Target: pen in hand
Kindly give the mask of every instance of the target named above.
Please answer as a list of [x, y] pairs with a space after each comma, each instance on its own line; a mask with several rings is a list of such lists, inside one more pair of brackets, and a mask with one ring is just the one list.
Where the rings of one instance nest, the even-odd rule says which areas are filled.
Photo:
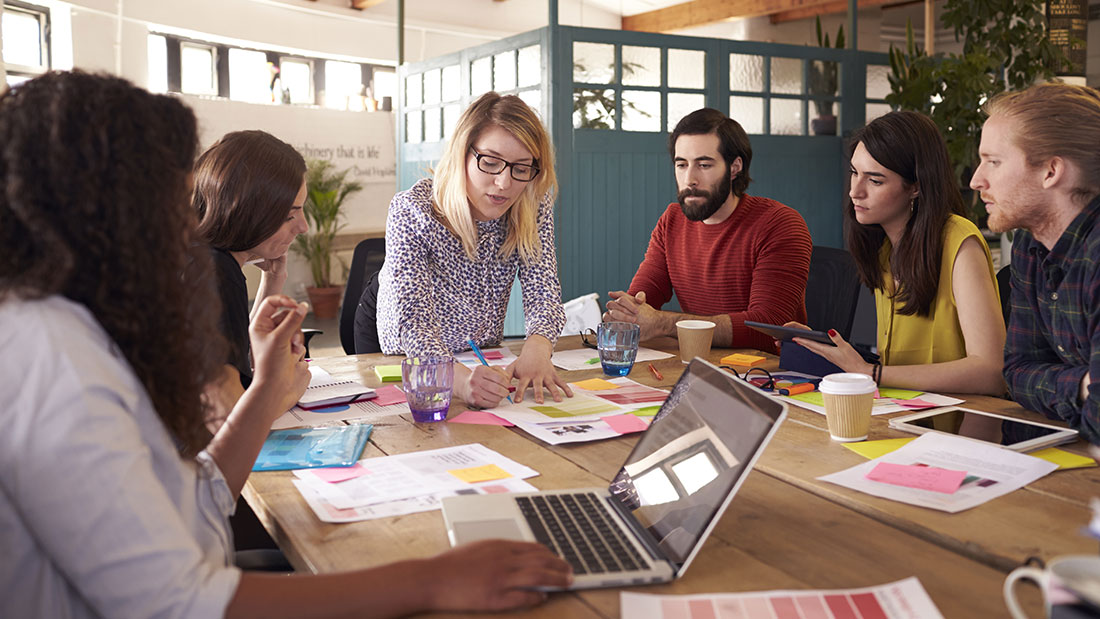
[[[478, 358], [482, 364], [487, 367], [492, 367], [488, 363], [477, 344], [472, 339], [468, 339], [468, 343], [472, 350]], [[511, 395], [508, 395], [507, 398], [510, 403], [514, 403]]]

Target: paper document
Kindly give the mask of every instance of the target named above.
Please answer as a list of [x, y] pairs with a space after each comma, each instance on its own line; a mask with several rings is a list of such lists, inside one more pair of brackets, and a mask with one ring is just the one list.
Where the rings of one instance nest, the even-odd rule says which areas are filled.
[[[503, 347], [497, 348], [483, 348], [482, 352], [487, 362], [491, 366], [507, 366], [519, 358], [507, 348]], [[481, 365], [481, 361], [472, 350], [453, 355], [454, 360], [459, 362], [468, 367], [475, 367]]]
[[[889, 396], [895, 395], [888, 389], [880, 389], [880, 393], [883, 397], [875, 398], [872, 410], [872, 415], [877, 415], [961, 404], [963, 400], [947, 396], [927, 392], [923, 393], [915, 392], [919, 395], [909, 399], [904, 399]], [[790, 404], [824, 415], [825, 411], [823, 397], [819, 390], [790, 396], [776, 396], [785, 400]]]
[[318, 366], [311, 366], [309, 370], [311, 374], [311, 381], [298, 403], [300, 407], [313, 408], [337, 404], [349, 404], [357, 400], [374, 397], [375, 391], [356, 380], [337, 379], [332, 377], [328, 372]]
[[315, 410], [305, 410], [297, 406], [278, 418], [272, 426], [273, 430], [307, 426], [321, 426], [337, 424], [341, 424], [345, 421], [355, 420], [376, 423], [383, 418], [391, 416], [411, 413], [407, 403], [403, 403], [381, 406], [373, 400], [365, 400], [349, 404], [341, 405]]
[[626, 592], [620, 594], [621, 617], [635, 619], [696, 619], [720, 617], [854, 617], [893, 619], [942, 619], [942, 615], [915, 576], [893, 583], [867, 588], [843, 590], [781, 590], [745, 593], [724, 593], [685, 595], [666, 595]]
[[[1057, 464], [986, 443], [955, 436], [937, 433], [927, 433], [889, 453], [851, 468], [816, 478], [876, 496], [956, 514], [1018, 489], [1057, 469]], [[866, 477], [880, 462], [931, 467], [966, 472], [966, 476], [958, 490], [950, 494], [929, 490], [905, 487], [871, 480]]]
[[[601, 368], [598, 350], [585, 348], [554, 352], [551, 359], [553, 365], [561, 369], [571, 371]], [[671, 357], [674, 355], [651, 349], [640, 347], [636, 355], [635, 363], [657, 360]]]

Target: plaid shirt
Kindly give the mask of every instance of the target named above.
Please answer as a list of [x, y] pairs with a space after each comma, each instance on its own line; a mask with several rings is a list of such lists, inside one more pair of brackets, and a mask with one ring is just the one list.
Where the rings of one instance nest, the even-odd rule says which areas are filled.
[[1011, 271], [1011, 312], [1006, 341], [1004, 374], [1013, 399], [1025, 408], [1040, 412], [1050, 418], [1064, 420], [1092, 443], [1100, 443], [1100, 382], [1093, 382], [1086, 401], [1079, 402], [1080, 382], [1087, 372], [1094, 381], [1100, 381], [1100, 230], [1096, 224], [1100, 201], [1098, 196], [1070, 224], [1051, 251], [1036, 241], [1029, 232], [1019, 231], [1014, 243]]

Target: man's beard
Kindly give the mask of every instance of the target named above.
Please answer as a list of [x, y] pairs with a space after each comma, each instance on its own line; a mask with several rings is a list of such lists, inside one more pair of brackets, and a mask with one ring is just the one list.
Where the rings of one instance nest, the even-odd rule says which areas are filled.
[[[731, 193], [732, 181], [729, 175], [724, 175], [721, 181], [712, 186], [710, 191], [688, 188], [679, 192], [678, 201], [685, 217], [692, 221], [703, 221], [709, 218], [720, 209]], [[707, 198], [703, 203], [691, 205], [685, 203], [685, 197], [696, 196]]]

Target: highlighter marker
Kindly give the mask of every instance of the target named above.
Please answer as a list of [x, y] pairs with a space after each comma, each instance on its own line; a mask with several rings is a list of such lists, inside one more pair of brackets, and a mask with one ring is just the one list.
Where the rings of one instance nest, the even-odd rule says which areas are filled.
[[802, 383], [795, 384], [787, 388], [778, 390], [780, 395], [794, 395], [815, 390], [814, 384], [810, 382]]

